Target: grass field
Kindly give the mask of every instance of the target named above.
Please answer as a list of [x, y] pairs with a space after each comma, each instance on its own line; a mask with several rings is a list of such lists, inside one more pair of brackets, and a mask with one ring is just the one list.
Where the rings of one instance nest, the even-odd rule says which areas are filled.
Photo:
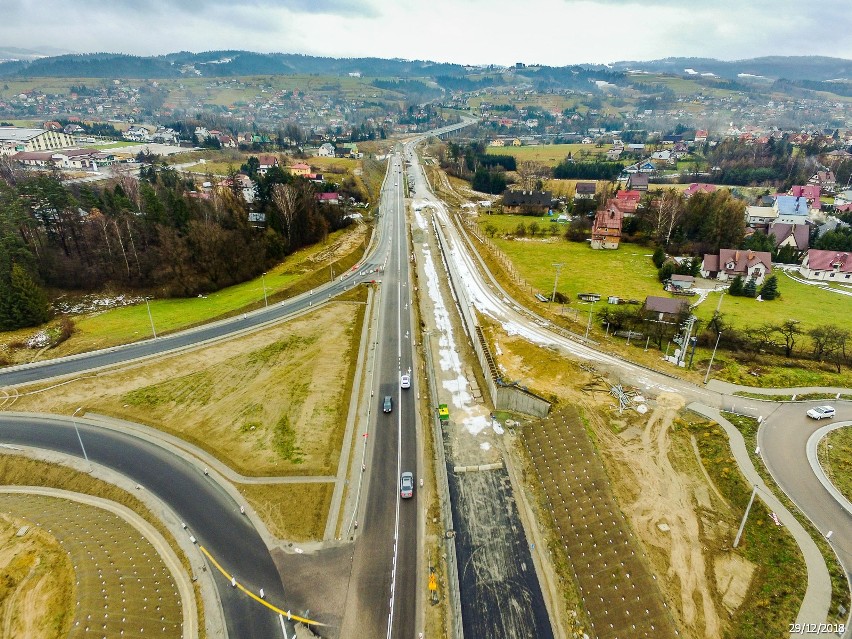
[[834, 485], [841, 491], [846, 498], [852, 501], [852, 427], [847, 427], [830, 432], [820, 443], [819, 450], [820, 462]]
[[485, 152], [490, 155], [510, 155], [516, 158], [516, 162], [533, 161], [538, 162], [547, 166], [555, 166], [567, 157], [570, 152], [574, 158], [579, 160], [584, 155], [596, 157], [606, 153], [608, 147], [597, 147], [593, 145], [573, 144], [555, 144], [551, 145], [488, 147]]
[[327, 483], [281, 484], [237, 484], [238, 489], [264, 521], [272, 534], [280, 539], [297, 542], [322, 539], [324, 532], [334, 486], [333, 482]]

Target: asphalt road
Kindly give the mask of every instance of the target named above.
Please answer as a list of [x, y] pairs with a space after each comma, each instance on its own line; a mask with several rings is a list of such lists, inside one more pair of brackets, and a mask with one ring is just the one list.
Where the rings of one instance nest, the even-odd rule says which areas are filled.
[[[196, 538], [240, 583], [256, 593], [263, 588], [269, 601], [281, 604], [286, 600], [278, 571], [263, 540], [244, 515], [240, 514], [239, 506], [223, 489], [186, 460], [154, 444], [129, 435], [88, 425], [83, 420], [77, 420], [81, 439], [91, 461], [122, 473], [169, 505]], [[67, 421], [36, 417], [15, 417], [0, 413], [0, 442], [47, 449], [82, 458], [81, 448], [72, 424]], [[221, 599], [230, 637], [265, 639], [282, 636], [280, 622], [275, 614], [232, 587], [217, 571], [212, 570]]]
[[[402, 164], [399, 154], [392, 157], [382, 200], [382, 228], [390, 240], [381, 281], [376, 363], [374, 379], [371, 433], [373, 438], [366, 481], [369, 488], [354, 552], [350, 595], [355, 603], [342, 625], [341, 636], [388, 637], [415, 637], [415, 580], [417, 563], [417, 519], [416, 498], [404, 500], [400, 498], [399, 481], [402, 471], [412, 471], [417, 478], [415, 411], [416, 388], [400, 389], [400, 376], [412, 368], [412, 343], [410, 332], [409, 262], [407, 249]], [[393, 408], [390, 413], [383, 412], [384, 396], [391, 396]]]
[[814, 406], [828, 404], [836, 407], [837, 415], [832, 421], [852, 421], [852, 402], [822, 400], [801, 404], [782, 404], [767, 417], [759, 431], [758, 442], [760, 453], [771, 473], [782, 490], [795, 501], [824, 536], [831, 532], [829, 540], [848, 575], [852, 578], [852, 515], [827, 491], [810, 470], [804, 471], [803, 465], [807, 464], [806, 444], [809, 438], [817, 429], [827, 424], [827, 420], [816, 421], [806, 417], [806, 411]]

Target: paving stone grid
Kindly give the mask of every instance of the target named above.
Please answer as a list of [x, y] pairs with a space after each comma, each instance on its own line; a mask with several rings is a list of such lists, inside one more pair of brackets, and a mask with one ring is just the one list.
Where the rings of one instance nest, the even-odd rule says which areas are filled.
[[176, 585], [168, 569], [152, 545], [133, 527], [117, 515], [89, 505], [53, 497], [19, 494], [0, 495], [0, 510], [42, 528], [55, 537], [69, 554], [75, 573], [76, 614], [68, 638], [105, 638], [180, 637], [182, 633], [182, 607]]
[[536, 426], [525, 428], [524, 441], [546, 496], [556, 529], [573, 569], [587, 611], [593, 627], [593, 635], [601, 639], [625, 639], [678, 637], [677, 632], [654, 579], [639, 556], [632, 535], [610, 489], [603, 463], [597, 455], [576, 410], [564, 408]]

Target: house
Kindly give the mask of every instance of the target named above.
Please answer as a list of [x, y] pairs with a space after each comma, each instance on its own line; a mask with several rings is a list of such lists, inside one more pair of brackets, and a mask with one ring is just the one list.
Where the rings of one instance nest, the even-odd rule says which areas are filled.
[[651, 158], [652, 160], [666, 162], [671, 162], [673, 158], [672, 150], [662, 150], [652, 153]]
[[222, 148], [236, 148], [237, 144], [236, 140], [231, 135], [220, 133], [217, 138]]
[[771, 273], [771, 256], [770, 252], [730, 249], [720, 249], [719, 254], [705, 254], [700, 272], [702, 277], [724, 281], [729, 281], [740, 275], [744, 280], [754, 279], [756, 284], [760, 285], [766, 276]]
[[637, 190], [622, 190], [617, 192], [614, 199], [617, 207], [627, 216], [631, 215], [635, 213], [641, 201], [642, 194]]
[[852, 253], [826, 250], [809, 249], [806, 254], [800, 267], [799, 271], [802, 276], [809, 280], [835, 281], [852, 282]]
[[306, 177], [311, 173], [310, 166], [304, 163], [298, 163], [291, 165], [287, 166], [287, 170], [294, 175]]
[[623, 217], [623, 212], [615, 206], [607, 206], [605, 209], [597, 211], [595, 219], [593, 224], [591, 236], [591, 248], [596, 249], [617, 249], [620, 241]]
[[263, 154], [258, 156], [259, 165], [258, 168], [257, 173], [261, 175], [265, 175], [271, 168], [279, 166], [279, 162], [277, 156], [267, 154]]
[[578, 182], [576, 185], [574, 200], [593, 200], [596, 193], [596, 182]]
[[150, 133], [145, 127], [139, 126], [132, 126], [122, 133], [122, 137], [129, 141], [142, 142], [150, 141], [151, 138]]
[[708, 131], [700, 129], [696, 130], [694, 140], [697, 144], [706, 142], [708, 135]]
[[251, 204], [257, 196], [257, 186], [248, 175], [240, 173], [234, 176], [234, 181], [229, 178], [225, 178], [216, 185], [223, 189], [236, 189], [240, 191], [245, 202]]
[[633, 191], [644, 192], [648, 190], [649, 179], [647, 175], [641, 174], [633, 174], [628, 178], [627, 185], [627, 191]]
[[606, 159], [609, 161], [615, 161], [619, 160], [623, 152], [623, 148], [617, 148], [613, 147], [606, 152]]
[[769, 234], [775, 235], [776, 247], [779, 248], [786, 246], [791, 246], [798, 251], [804, 251], [809, 248], [810, 226], [806, 225], [789, 224], [781, 222], [773, 222], [769, 228]]
[[809, 179], [808, 184], [815, 185], [826, 191], [833, 191], [836, 187], [836, 178], [834, 172], [831, 170], [820, 170]]
[[715, 192], [717, 188], [715, 185], [702, 183], [691, 183], [684, 191], [684, 197], [688, 199], [690, 197], [695, 194], [700, 192], [707, 193], [711, 193]]
[[786, 195], [778, 195], [773, 206], [778, 213], [776, 221], [792, 224], [805, 224], [807, 220], [810, 210], [809, 204], [805, 198]]
[[689, 309], [689, 304], [684, 298], [673, 298], [657, 296], [647, 296], [642, 308], [642, 314], [647, 320], [673, 323], [677, 323], [681, 316], [687, 313]]
[[326, 143], [321, 144], [316, 153], [317, 157], [335, 157], [335, 147], [330, 143], [326, 142]]
[[773, 206], [746, 206], [745, 221], [748, 226], [761, 226], [770, 224], [775, 221], [778, 215], [778, 211]]
[[522, 209], [547, 211], [552, 203], [552, 193], [549, 191], [526, 191], [506, 190], [503, 194], [503, 204], [504, 208], [510, 211], [518, 211]]
[[62, 130], [65, 134], [73, 136], [74, 135], [79, 135], [85, 133], [85, 129], [81, 125], [73, 123], [68, 123]]
[[635, 153], [640, 153], [644, 152], [645, 148], [645, 144], [635, 143], [631, 143], [626, 146], [628, 152]]
[[338, 193], [332, 192], [326, 192], [322, 193], [316, 193], [316, 199], [319, 203], [323, 204], [334, 205], [339, 205], [340, 201], [340, 197]]
[[821, 210], [820, 193], [820, 186], [809, 184], [804, 186], [796, 185], [792, 186], [789, 192], [789, 195], [799, 198], [800, 197], [806, 199], [809, 206], [812, 210]]

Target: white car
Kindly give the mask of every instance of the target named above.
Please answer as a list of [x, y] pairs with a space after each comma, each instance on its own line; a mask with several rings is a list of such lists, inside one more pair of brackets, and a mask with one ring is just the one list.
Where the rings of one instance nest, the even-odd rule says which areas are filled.
[[807, 411], [807, 416], [813, 419], [820, 420], [823, 418], [831, 418], [835, 416], [836, 412], [834, 407], [828, 406], [818, 406]]
[[408, 374], [404, 374], [401, 376], [401, 380], [400, 382], [401, 388], [406, 389], [410, 388], [411, 382], [410, 375]]

